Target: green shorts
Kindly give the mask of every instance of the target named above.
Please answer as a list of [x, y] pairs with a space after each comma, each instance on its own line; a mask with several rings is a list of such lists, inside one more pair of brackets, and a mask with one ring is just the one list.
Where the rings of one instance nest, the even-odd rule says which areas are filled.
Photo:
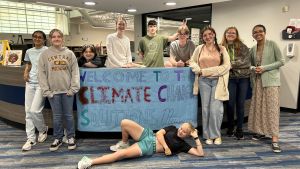
[[152, 155], [153, 154], [156, 152], [156, 138], [152, 130], [148, 128], [144, 128], [144, 129], [141, 136], [140, 137], [138, 142], [137, 143], [139, 146], [142, 152], [142, 156], [148, 155]]

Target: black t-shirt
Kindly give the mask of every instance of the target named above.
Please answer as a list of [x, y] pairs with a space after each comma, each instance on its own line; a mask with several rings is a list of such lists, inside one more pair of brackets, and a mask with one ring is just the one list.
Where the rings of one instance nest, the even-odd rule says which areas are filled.
[[[98, 67], [104, 67], [105, 61], [103, 58], [96, 56], [92, 59], [91, 63], [92, 63]], [[86, 60], [82, 55], [79, 59], [78, 57], [78, 63], [79, 67], [85, 67], [84, 64], [88, 62]]]
[[164, 128], [163, 128], [166, 132], [165, 136], [164, 134], [164, 138], [166, 142], [166, 143], [170, 149], [172, 153], [172, 154], [176, 154], [182, 152], [183, 152], [187, 153], [192, 147], [182, 139], [177, 136], [177, 133], [178, 129], [174, 126], [169, 126]]

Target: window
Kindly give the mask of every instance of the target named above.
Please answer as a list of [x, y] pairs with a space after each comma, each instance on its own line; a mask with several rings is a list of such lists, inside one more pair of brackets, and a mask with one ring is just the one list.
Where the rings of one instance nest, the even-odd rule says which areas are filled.
[[41, 30], [45, 32], [45, 33], [49, 33], [51, 29], [56, 28], [56, 12], [55, 7], [51, 7], [33, 4], [5, 1], [0, 1], [0, 33], [19, 33], [30, 34], [37, 30]]

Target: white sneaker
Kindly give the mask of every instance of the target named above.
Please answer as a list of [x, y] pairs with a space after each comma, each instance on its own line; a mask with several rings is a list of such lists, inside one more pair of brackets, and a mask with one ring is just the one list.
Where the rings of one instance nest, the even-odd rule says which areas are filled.
[[51, 144], [49, 149], [51, 150], [49, 151], [54, 151], [58, 150], [58, 149], [62, 144], [63, 143], [59, 140], [57, 139], [56, 138], [52, 144]]
[[46, 125], [46, 130], [43, 132], [39, 132], [38, 138], [38, 142], [40, 142], [40, 143], [45, 141], [47, 138], [48, 125], [47, 127]]
[[89, 158], [85, 156], [78, 162], [78, 169], [85, 169], [89, 168], [92, 164], [92, 160]]
[[213, 144], [213, 140], [212, 139], [208, 139], [204, 142], [209, 145]]
[[116, 145], [110, 146], [110, 150], [112, 151], [116, 151], [120, 149], [125, 149], [129, 147], [129, 145], [130, 147], [129, 142], [125, 143], [123, 141], [119, 141]]
[[23, 145], [22, 149], [23, 151], [27, 151], [31, 150], [31, 147], [37, 143], [35, 142], [33, 142], [29, 140], [28, 139], [24, 145]]
[[75, 149], [76, 147], [75, 139], [73, 137], [69, 139], [68, 140], [68, 149], [71, 150]]

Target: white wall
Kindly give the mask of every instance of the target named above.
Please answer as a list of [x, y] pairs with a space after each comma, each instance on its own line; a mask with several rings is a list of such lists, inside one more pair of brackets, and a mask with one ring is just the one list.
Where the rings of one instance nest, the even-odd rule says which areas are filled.
[[[100, 44], [100, 42], [102, 42], [102, 46], [105, 46], [106, 42], [106, 36], [109, 34], [116, 32], [116, 30], [114, 29], [94, 28], [88, 24], [81, 24], [79, 27], [78, 24], [71, 24], [70, 29], [70, 35], [65, 38], [66, 47], [67, 46], [80, 46], [86, 44]], [[127, 30], [125, 33], [125, 35], [131, 40], [129, 41], [134, 41], [134, 31]]]
[[[296, 109], [297, 107], [298, 92], [300, 68], [300, 40], [282, 40], [281, 36], [281, 32], [288, 24], [290, 18], [300, 18], [299, 12], [300, 2], [299, 0], [233, 0], [233, 1], [221, 3], [213, 4], [212, 9], [212, 25], [216, 30], [219, 43], [224, 31], [229, 26], [234, 26], [238, 28], [240, 35], [244, 42], [248, 47], [252, 47], [255, 43], [251, 33], [252, 27], [257, 24], [262, 24], [266, 26], [267, 32], [266, 38], [276, 41], [285, 57], [286, 55], [286, 46], [288, 42], [295, 42], [296, 48], [295, 57], [291, 59], [286, 58], [286, 64], [281, 69], [281, 82], [280, 97], [281, 107]], [[289, 12], [282, 12], [282, 8], [285, 4], [289, 6]]]

